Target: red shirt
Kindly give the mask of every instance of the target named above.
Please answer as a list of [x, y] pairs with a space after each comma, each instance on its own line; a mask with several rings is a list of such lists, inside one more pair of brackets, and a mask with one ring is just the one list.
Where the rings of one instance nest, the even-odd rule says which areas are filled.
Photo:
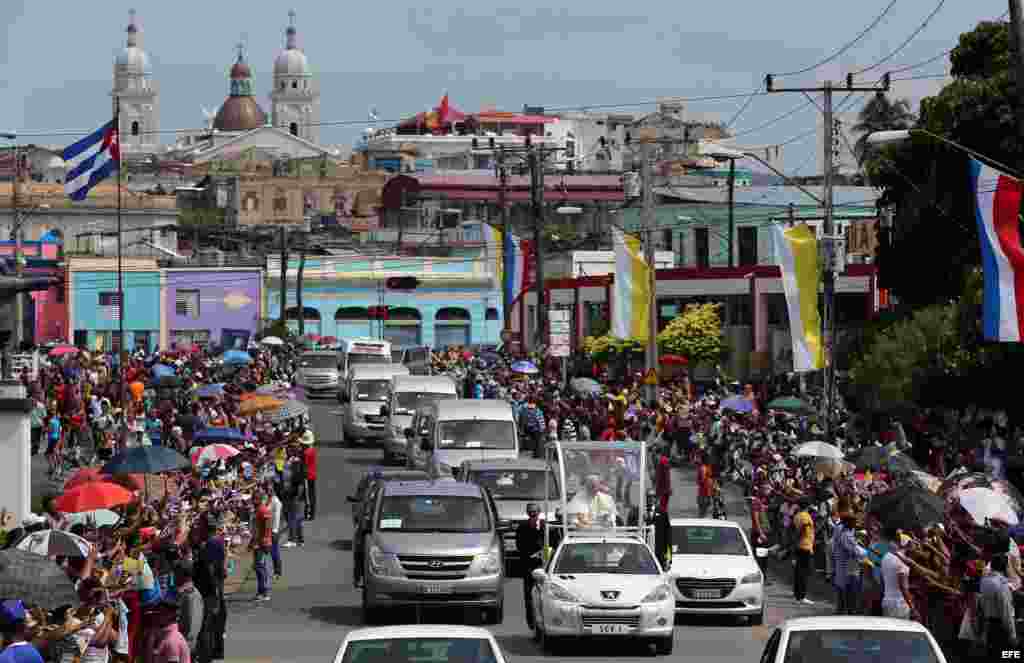
[[710, 497], [712, 494], [712, 474], [711, 469], [708, 465], [702, 464], [698, 470], [697, 477], [699, 493], [697, 494], [701, 497]]
[[264, 504], [257, 508], [257, 520], [258, 524], [257, 531], [257, 544], [263, 547], [271, 547], [273, 542], [272, 519], [272, 514], [269, 504]]
[[315, 447], [309, 446], [304, 451], [304, 462], [306, 466], [306, 473], [307, 479], [316, 481], [317, 477], [317, 455]]

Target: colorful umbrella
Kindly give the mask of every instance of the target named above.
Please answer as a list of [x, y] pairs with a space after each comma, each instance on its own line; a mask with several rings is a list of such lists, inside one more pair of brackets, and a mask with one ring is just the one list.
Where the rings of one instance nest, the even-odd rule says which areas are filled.
[[154, 377], [158, 379], [164, 377], [176, 375], [176, 369], [172, 366], [164, 364], [157, 364], [152, 367], [151, 371]]
[[218, 427], [211, 427], [196, 432], [193, 439], [197, 442], [200, 441], [211, 442], [215, 441], [226, 442], [244, 442], [248, 438], [236, 428]]
[[17, 549], [43, 556], [87, 557], [92, 547], [90, 543], [80, 536], [60, 530], [44, 530], [28, 534], [16, 547]]
[[49, 356], [54, 357], [58, 357], [70, 354], [75, 354], [79, 352], [79, 348], [69, 345], [57, 345], [49, 351]]
[[269, 346], [280, 346], [284, 345], [284, 341], [280, 338], [275, 336], [267, 336], [260, 340], [261, 344]]
[[754, 407], [754, 402], [741, 396], [737, 396], [724, 400], [721, 404], [721, 409], [728, 409], [738, 412], [749, 413], [753, 411]]
[[222, 443], [215, 443], [194, 451], [191, 457], [192, 464], [196, 466], [228, 459], [237, 455], [240, 453], [239, 449], [230, 445]]
[[118, 524], [121, 520], [121, 516], [115, 512], [107, 509], [98, 509], [98, 510], [82, 512], [68, 515], [67, 519], [70, 525], [81, 524], [97, 527], [114, 526]]
[[537, 374], [539, 371], [537, 367], [531, 362], [524, 360], [520, 360], [513, 363], [510, 368], [512, 372], [529, 375]]
[[64, 483], [64, 489], [69, 490], [85, 483], [106, 481], [107, 477], [102, 474], [99, 467], [87, 467], [78, 470]]
[[224, 363], [230, 365], [247, 365], [253, 362], [252, 357], [246, 352], [238, 350], [230, 350], [225, 352], [223, 358]]
[[688, 359], [684, 356], [672, 354], [668, 354], [660, 357], [659, 362], [666, 365], [688, 365]]
[[290, 400], [285, 402], [278, 408], [267, 413], [265, 418], [272, 423], [279, 423], [291, 419], [306, 415], [309, 411], [309, 407], [303, 402], [296, 400]]
[[812, 441], [801, 444], [792, 451], [792, 455], [798, 457], [814, 457], [818, 458], [840, 460], [844, 458], [843, 451], [836, 446], [822, 441]]
[[223, 382], [218, 384], [210, 384], [202, 386], [196, 390], [196, 395], [200, 398], [218, 398], [223, 396], [224, 392], [224, 386]]
[[20, 599], [27, 604], [49, 610], [69, 605], [77, 606], [79, 602], [75, 587], [64, 570], [47, 557], [16, 549], [0, 550], [0, 597], [8, 597]]
[[257, 395], [242, 402], [239, 407], [239, 415], [244, 416], [251, 416], [261, 412], [266, 412], [278, 409], [284, 404], [284, 401], [278, 399], [267, 395]]
[[57, 510], [66, 513], [75, 513], [100, 509], [105, 509], [130, 503], [135, 499], [134, 494], [122, 486], [114, 483], [104, 482], [89, 482], [67, 491], [55, 498], [53, 504]]
[[800, 414], [809, 414], [815, 411], [808, 403], [797, 397], [788, 396], [774, 399], [766, 404], [766, 409], [783, 411]]
[[102, 469], [104, 473], [114, 475], [137, 474], [155, 474], [187, 468], [191, 466], [189, 459], [169, 447], [157, 446], [143, 446], [130, 448], [118, 454], [104, 465]]

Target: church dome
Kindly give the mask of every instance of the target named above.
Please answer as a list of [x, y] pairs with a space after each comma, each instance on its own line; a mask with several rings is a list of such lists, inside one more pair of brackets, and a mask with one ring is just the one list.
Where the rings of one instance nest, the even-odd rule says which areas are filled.
[[308, 61], [305, 55], [297, 45], [297, 31], [294, 23], [296, 15], [294, 11], [289, 12], [290, 24], [285, 33], [286, 37], [285, 49], [279, 54], [274, 63], [274, 76], [310, 76]]
[[217, 112], [213, 124], [213, 128], [220, 131], [231, 132], [247, 131], [265, 126], [266, 122], [266, 115], [252, 96], [232, 96], [227, 99]]
[[116, 57], [115, 66], [120, 70], [132, 74], [150, 74], [151, 70], [148, 56], [139, 44], [139, 31], [133, 11], [129, 25], [126, 29], [127, 36], [126, 48]]

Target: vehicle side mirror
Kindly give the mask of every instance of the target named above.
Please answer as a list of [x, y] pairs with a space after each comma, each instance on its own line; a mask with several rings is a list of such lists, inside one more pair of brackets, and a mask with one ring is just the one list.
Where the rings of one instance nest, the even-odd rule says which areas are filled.
[[347, 496], [347, 500], [349, 504], [354, 504], [358, 503], [359, 500], [354, 496]]
[[415, 434], [415, 431], [411, 428], [405, 428], [403, 432], [405, 437], [408, 439], [413, 438]]
[[531, 574], [536, 584], [540, 585], [544, 583], [546, 579], [546, 571], [540, 568], [532, 570]]

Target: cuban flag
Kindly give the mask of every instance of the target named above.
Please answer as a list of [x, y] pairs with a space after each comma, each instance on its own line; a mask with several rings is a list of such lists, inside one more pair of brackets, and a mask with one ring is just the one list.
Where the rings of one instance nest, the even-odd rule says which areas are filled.
[[118, 130], [114, 120], [112, 120], [88, 136], [65, 148], [62, 155], [67, 169], [65, 179], [65, 193], [74, 201], [84, 200], [92, 188], [118, 170], [120, 157]]
[[1022, 191], [1021, 182], [1011, 176], [973, 159], [970, 164], [972, 189], [976, 203], [976, 215], [979, 231], [984, 282], [983, 301], [983, 335], [986, 340], [1002, 342], [1021, 342], [1024, 331], [1024, 252], [1018, 218]]

